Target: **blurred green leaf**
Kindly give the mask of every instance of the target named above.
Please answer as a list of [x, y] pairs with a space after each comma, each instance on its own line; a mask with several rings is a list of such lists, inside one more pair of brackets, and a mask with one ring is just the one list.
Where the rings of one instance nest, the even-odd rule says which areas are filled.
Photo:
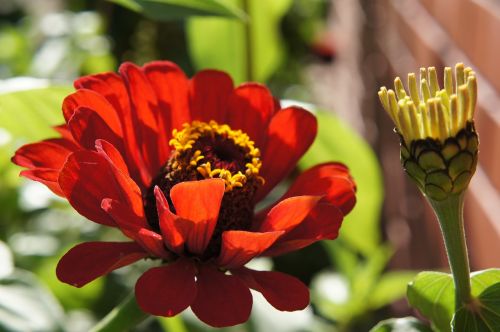
[[226, 1], [218, 0], [108, 0], [134, 11], [142, 14], [154, 20], [160, 21], [164, 21], [184, 19], [191, 16], [224, 16], [232, 18], [242, 19], [245, 17], [243, 12], [239, 10]]
[[[247, 14], [249, 18], [248, 22], [244, 22], [217, 18], [193, 18], [188, 20], [187, 31], [189, 53], [197, 69], [213, 68], [229, 72], [232, 77], [237, 84], [249, 80], [264, 82], [270, 77], [281, 63], [285, 53], [280, 33], [280, 22], [290, 6], [293, 0], [275, 0], [271, 1], [253, 0], [244, 0], [248, 2]], [[243, 9], [242, 1], [232, 0], [231, 3]], [[252, 62], [249, 67], [247, 63], [249, 55]], [[249, 24], [247, 32], [245, 24]], [[246, 43], [247, 36], [251, 39]], [[248, 73], [248, 68], [251, 68], [251, 73]]]
[[7, 277], [0, 279], [0, 331], [63, 331], [61, 324], [64, 320], [64, 312], [57, 301], [38, 281], [34, 275], [27, 271], [19, 270], [15, 270], [12, 274]]
[[424, 323], [413, 317], [406, 317], [402, 318], [394, 318], [386, 320], [380, 322], [374, 327], [369, 332], [432, 332], [431, 328], [424, 324]]
[[4, 143], [0, 145], [0, 169], [2, 169], [0, 180], [5, 184], [9, 184], [17, 183], [18, 179], [18, 169], [9, 161], [16, 148], [23, 144], [58, 135], [50, 126], [59, 124], [63, 122], [61, 107], [64, 97], [74, 90], [70, 87], [58, 86], [44, 88], [11, 92], [0, 94], [0, 135], [8, 136]]
[[488, 269], [490, 270], [480, 271], [472, 274], [471, 281], [472, 293], [475, 299], [470, 305], [460, 308], [455, 314], [452, 321], [453, 331], [460, 332], [464, 331], [471, 332], [491, 332], [500, 331], [500, 269]]
[[401, 298], [405, 295], [408, 283], [416, 276], [416, 272], [408, 271], [391, 271], [382, 275], [375, 285], [368, 300], [370, 308], [377, 309], [389, 304]]
[[357, 202], [352, 212], [345, 218], [340, 231], [340, 237], [365, 255], [370, 255], [380, 243], [380, 235], [379, 222], [383, 197], [383, 189], [381, 171], [376, 155], [369, 145], [351, 128], [331, 113], [320, 111], [316, 113], [318, 119], [319, 127], [318, 135], [313, 145], [299, 162], [299, 168], [305, 169], [326, 161], [340, 161], [348, 166], [357, 184]]
[[0, 94], [0, 128], [4, 129], [17, 139], [21, 139], [30, 141], [34, 141], [56, 135], [51, 126], [59, 124], [63, 122], [61, 107], [64, 97], [73, 91], [73, 88], [62, 86], [55, 86], [51, 87]]
[[432, 321], [433, 325], [441, 331], [451, 331], [451, 321], [453, 316], [455, 303], [454, 294], [454, 286], [452, 276], [449, 274], [438, 272], [420, 272], [408, 286], [407, 293], [408, 300], [411, 306], [419, 310], [421, 314]]

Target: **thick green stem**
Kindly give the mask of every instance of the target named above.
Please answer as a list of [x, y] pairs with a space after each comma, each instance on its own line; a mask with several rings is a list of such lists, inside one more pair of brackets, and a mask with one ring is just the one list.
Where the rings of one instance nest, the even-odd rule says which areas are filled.
[[433, 207], [439, 221], [445, 243], [448, 259], [454, 280], [455, 288], [455, 301], [457, 310], [462, 306], [470, 302], [471, 300], [470, 271], [464, 230], [463, 209], [464, 193], [457, 195], [452, 195], [442, 201], [437, 201], [429, 199], [429, 201]]
[[116, 307], [97, 324], [90, 332], [119, 332], [128, 330], [135, 326], [147, 318], [149, 315], [143, 312], [137, 305], [134, 294], [132, 293], [118, 306]]

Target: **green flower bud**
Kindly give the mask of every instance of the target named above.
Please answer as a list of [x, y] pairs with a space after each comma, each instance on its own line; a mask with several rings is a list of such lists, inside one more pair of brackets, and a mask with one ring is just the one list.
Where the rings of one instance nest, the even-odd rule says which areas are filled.
[[395, 79], [395, 91], [382, 87], [379, 92], [381, 103], [393, 120], [401, 140], [401, 162], [407, 174], [412, 178], [423, 193], [432, 200], [440, 201], [445, 199], [451, 195], [463, 193], [467, 188], [471, 178], [475, 171], [478, 158], [478, 136], [475, 130], [473, 118], [477, 96], [477, 86], [475, 74], [470, 68], [464, 68], [464, 64], [457, 64], [455, 68], [455, 86], [453, 86], [453, 75], [450, 67], [445, 68], [444, 77], [444, 89], [440, 89], [435, 69], [432, 67], [420, 69], [420, 82], [418, 86], [414, 72], [408, 75], [408, 95], [399, 77]]

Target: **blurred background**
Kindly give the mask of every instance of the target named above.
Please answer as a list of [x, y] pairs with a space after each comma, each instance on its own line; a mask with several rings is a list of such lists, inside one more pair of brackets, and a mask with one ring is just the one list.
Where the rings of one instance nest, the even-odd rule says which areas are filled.
[[[228, 71], [237, 83], [252, 80], [265, 83], [283, 103], [303, 103], [318, 116], [320, 127], [317, 141], [300, 162], [297, 171], [326, 160], [339, 160], [350, 166], [358, 185], [358, 205], [344, 222], [339, 239], [314, 245], [299, 252], [271, 260], [263, 259], [254, 262], [256, 268], [278, 270], [295, 275], [311, 286], [312, 305], [300, 313], [282, 313], [270, 308], [258, 294], [254, 296], [255, 305], [249, 323], [224, 330], [232, 331], [367, 331], [383, 318], [415, 314], [404, 299], [407, 282], [420, 270], [447, 270], [447, 264], [437, 222], [415, 186], [406, 179], [399, 163], [399, 140], [388, 117], [379, 105], [377, 91], [381, 85], [390, 86], [394, 77], [427, 66], [435, 66], [441, 73], [443, 67], [462, 62], [472, 67], [478, 75], [479, 91], [476, 125], [481, 138], [479, 167], [468, 192], [465, 216], [472, 270], [500, 266], [500, 98], [500, 36], [500, 4], [494, 0], [198, 0], [181, 1], [165, 0], [0, 0], [0, 331], [86, 331], [123, 299], [145, 267], [140, 264], [123, 268], [80, 289], [61, 284], [55, 276], [55, 267], [62, 254], [74, 244], [88, 240], [120, 239], [116, 232], [86, 221], [41, 185], [18, 177], [20, 169], [9, 162], [13, 153], [20, 145], [56, 135], [49, 127], [62, 122], [61, 101], [72, 89], [72, 81], [79, 76], [105, 71], [115, 71], [122, 61], [132, 61], [141, 65], [149, 60], [168, 59], [179, 64], [189, 76], [202, 68], [216, 68]], [[180, 317], [168, 319], [147, 319], [135, 331], [211, 331], [187, 312]]]

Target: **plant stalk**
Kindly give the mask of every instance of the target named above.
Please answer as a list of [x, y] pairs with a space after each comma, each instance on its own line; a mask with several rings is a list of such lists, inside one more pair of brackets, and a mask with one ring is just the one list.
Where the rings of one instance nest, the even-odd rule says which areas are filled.
[[455, 285], [455, 302], [456, 310], [468, 303], [472, 301], [470, 281], [470, 270], [466, 242], [464, 228], [463, 212], [464, 200], [464, 193], [457, 195], [452, 195], [441, 201], [437, 201], [428, 199], [433, 208], [438, 219], [445, 244], [448, 259]]
[[149, 315], [143, 312], [138, 306], [133, 292], [129, 295], [122, 302], [109, 313], [95, 326], [91, 330], [91, 332], [119, 332], [128, 330], [135, 326], [147, 318]]

